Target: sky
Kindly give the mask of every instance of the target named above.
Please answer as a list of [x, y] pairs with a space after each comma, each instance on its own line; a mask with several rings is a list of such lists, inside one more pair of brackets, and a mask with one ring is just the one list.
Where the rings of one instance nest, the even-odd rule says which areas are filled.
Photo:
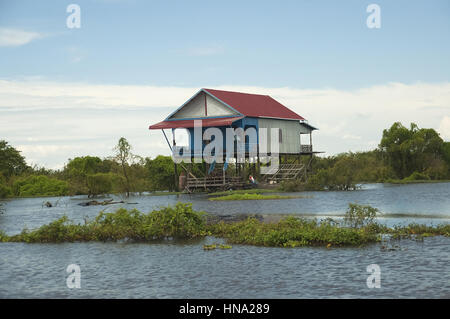
[[[365, 151], [377, 147], [384, 129], [398, 120], [408, 127], [410, 122], [436, 129], [444, 140], [450, 141], [450, 0], [346, 1], [269, 1], [259, 0], [233, 1], [141, 1], [137, 0], [45, 1], [0, 0], [0, 136], [22, 152], [29, 164], [59, 169], [71, 158], [84, 155], [109, 156], [120, 137], [126, 137], [139, 155], [153, 157], [170, 152], [161, 131], [149, 131], [148, 126], [162, 120], [199, 90], [204, 87], [270, 95], [305, 118], [320, 130], [313, 133], [314, 148], [327, 156], [349, 151]], [[72, 14], [66, 10], [71, 3], [80, 7], [80, 28], [68, 28], [66, 19]], [[369, 28], [366, 21], [372, 13], [366, 10], [371, 3], [380, 7], [380, 28]]]

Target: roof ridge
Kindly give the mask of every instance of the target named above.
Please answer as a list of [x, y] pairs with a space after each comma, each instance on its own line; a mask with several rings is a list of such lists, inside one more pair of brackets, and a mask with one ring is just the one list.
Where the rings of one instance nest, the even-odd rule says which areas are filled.
[[270, 95], [264, 94], [250, 93], [246, 92], [232, 91], [226, 90], [214, 89], [206, 88], [202, 88], [202, 90], [206, 90], [207, 91], [211, 90], [214, 91], [218, 91], [230, 93], [244, 94], [253, 95], [264, 96], [273, 98]]

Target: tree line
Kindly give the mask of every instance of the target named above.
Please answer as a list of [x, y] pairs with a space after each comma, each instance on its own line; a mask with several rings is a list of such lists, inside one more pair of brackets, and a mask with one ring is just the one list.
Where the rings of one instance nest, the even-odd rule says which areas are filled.
[[102, 194], [121, 193], [128, 195], [132, 193], [140, 193], [146, 191], [175, 190], [174, 171], [174, 165], [170, 156], [158, 156], [154, 159], [141, 157], [132, 153], [132, 148], [126, 139], [122, 137], [114, 148], [114, 155], [103, 159], [96, 156], [85, 156], [69, 159], [66, 165], [61, 170], [53, 170], [35, 166], [29, 166], [21, 153], [4, 140], [0, 141], [0, 198], [11, 197], [46, 196], [85, 195], [91, 197]]
[[[29, 166], [20, 152], [4, 140], [0, 140], [0, 198], [11, 197], [42, 196], [86, 195], [90, 197], [102, 194], [115, 193], [140, 193], [146, 191], [176, 190], [174, 162], [171, 157], [160, 155], [152, 159], [148, 157], [144, 158], [132, 153], [132, 147], [123, 136], [114, 148], [112, 156], [105, 158], [93, 156], [85, 156], [69, 159], [64, 168], [57, 170]], [[289, 190], [353, 190], [359, 182], [390, 182], [426, 180], [450, 180], [450, 142], [444, 142], [437, 132], [432, 129], [420, 128], [412, 122], [409, 128], [396, 121], [389, 129], [385, 129], [378, 147], [373, 151], [355, 153], [349, 152], [327, 157], [313, 156], [311, 163], [311, 171], [307, 180], [300, 180], [283, 183], [280, 189]], [[193, 173], [204, 172], [204, 167], [201, 163], [193, 165]], [[257, 175], [249, 168], [240, 173]]]
[[415, 123], [411, 123], [409, 128], [404, 126], [399, 122], [395, 122], [389, 129], [384, 129], [378, 148], [367, 152], [349, 152], [327, 157], [314, 157], [311, 164], [312, 175], [305, 181], [296, 181], [284, 183], [281, 187], [285, 190], [319, 190], [323, 189], [334, 190], [355, 190], [358, 183], [373, 182], [404, 183], [422, 181], [450, 180], [450, 142], [445, 142], [434, 129], [419, 128]]

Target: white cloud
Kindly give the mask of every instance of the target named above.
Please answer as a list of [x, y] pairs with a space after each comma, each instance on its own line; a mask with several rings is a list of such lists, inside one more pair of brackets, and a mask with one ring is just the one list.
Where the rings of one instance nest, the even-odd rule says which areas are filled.
[[439, 127], [438, 131], [443, 139], [448, 140], [450, 140], [450, 116], [445, 116], [442, 120]]
[[[92, 154], [99, 156], [110, 156], [114, 145], [121, 136], [128, 138], [138, 154], [145, 156], [170, 153], [165, 141], [160, 131], [148, 131], [148, 125], [158, 122], [198, 91], [199, 87], [165, 87], [138, 85], [101, 85], [85, 83], [62, 83], [33, 78], [21, 80], [0, 80], [0, 137], [8, 140], [14, 145], [19, 145], [24, 155], [39, 164], [54, 167], [74, 156]], [[381, 138], [382, 130], [399, 121], [408, 126], [411, 121], [421, 126], [438, 129], [444, 139], [450, 140], [450, 83], [418, 83], [412, 84], [392, 83], [349, 91], [333, 89], [266, 88], [262, 87], [225, 85], [214, 88], [270, 95], [309, 120], [311, 124], [320, 128], [313, 136], [315, 150], [325, 151], [329, 155], [341, 152], [374, 149]]]
[[6, 28], [0, 27], [0, 46], [9, 47], [19, 46], [24, 45], [34, 40], [45, 37], [42, 33], [19, 30], [21, 29]]

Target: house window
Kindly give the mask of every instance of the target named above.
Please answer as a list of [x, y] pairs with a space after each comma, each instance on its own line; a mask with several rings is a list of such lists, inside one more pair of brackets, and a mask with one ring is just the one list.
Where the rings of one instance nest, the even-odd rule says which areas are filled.
[[283, 129], [279, 128], [279, 143], [281, 144], [283, 140], [282, 130]]

